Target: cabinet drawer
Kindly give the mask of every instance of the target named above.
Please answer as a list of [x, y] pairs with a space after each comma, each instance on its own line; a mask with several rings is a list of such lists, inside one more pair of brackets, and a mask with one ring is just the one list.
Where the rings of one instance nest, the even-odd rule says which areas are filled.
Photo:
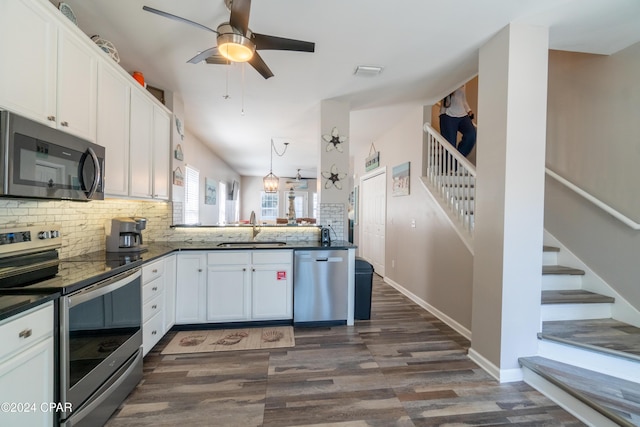
[[292, 251], [288, 250], [282, 250], [268, 251], [260, 250], [252, 252], [252, 260], [253, 264], [283, 264], [292, 263]]
[[162, 311], [163, 307], [163, 295], [157, 295], [156, 297], [145, 303], [144, 302], [142, 310], [143, 316], [143, 321], [145, 322], [153, 316], [158, 313]]
[[163, 336], [163, 316], [159, 313], [158, 313], [143, 324], [143, 354], [146, 355], [153, 347]]
[[152, 281], [164, 274], [164, 262], [163, 260], [157, 261], [142, 267], [142, 283], [143, 285]]
[[142, 298], [143, 304], [156, 296], [160, 294], [164, 291], [164, 281], [160, 278], [156, 278], [155, 280], [148, 283], [143, 286], [142, 291]]
[[236, 265], [241, 264], [250, 264], [250, 252], [246, 251], [219, 251], [221, 252], [208, 253], [207, 258], [207, 263], [210, 264]]
[[11, 318], [4, 323], [0, 324], [0, 351], [0, 359], [19, 351], [21, 351], [48, 336], [52, 336], [54, 327], [53, 308], [53, 303], [51, 302], [46, 305], [20, 315]]

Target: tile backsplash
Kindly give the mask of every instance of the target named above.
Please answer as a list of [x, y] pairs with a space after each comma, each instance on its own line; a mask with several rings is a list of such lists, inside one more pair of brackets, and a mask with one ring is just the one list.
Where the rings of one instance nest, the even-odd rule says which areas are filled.
[[155, 241], [157, 236], [165, 234], [171, 223], [171, 204], [167, 202], [153, 202], [112, 199], [101, 201], [82, 202], [62, 201], [10, 199], [0, 199], [0, 229], [16, 228], [24, 225], [43, 224], [54, 224], [59, 225], [62, 236], [62, 246], [59, 257], [64, 258], [105, 249], [105, 223], [115, 217], [128, 217], [135, 216], [147, 218], [147, 227], [143, 232], [143, 237], [149, 241]]
[[[253, 231], [251, 227], [206, 228], [172, 228], [172, 204], [168, 202], [110, 199], [99, 201], [84, 202], [14, 199], [0, 199], [0, 229], [9, 229], [27, 225], [55, 224], [60, 226], [62, 238], [62, 246], [59, 252], [61, 259], [92, 252], [105, 250], [105, 223], [116, 217], [143, 217], [147, 219], [146, 229], [142, 232], [145, 243], [162, 241], [177, 242], [189, 241], [194, 242], [244, 240], [251, 240]], [[315, 227], [258, 227], [255, 240], [315, 241], [319, 240], [319, 229]]]

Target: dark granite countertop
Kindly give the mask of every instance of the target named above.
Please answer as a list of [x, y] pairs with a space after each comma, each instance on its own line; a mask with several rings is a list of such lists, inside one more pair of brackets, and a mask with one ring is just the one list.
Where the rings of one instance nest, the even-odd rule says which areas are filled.
[[112, 253], [101, 251], [89, 253], [60, 260], [58, 274], [52, 278], [24, 288], [16, 288], [0, 289], [0, 320], [13, 316], [38, 305], [68, 294], [132, 268], [140, 267], [144, 264], [175, 252], [198, 250], [214, 251], [223, 250], [262, 250], [285, 249], [294, 250], [355, 249], [356, 246], [346, 241], [333, 241], [328, 245], [323, 245], [319, 242], [288, 242], [281, 246], [268, 245], [258, 243], [246, 242], [242, 245], [225, 246], [230, 242], [210, 241], [201, 241], [197, 242], [158, 242], [149, 244], [144, 252]]
[[60, 294], [57, 292], [51, 292], [46, 294], [28, 295], [19, 294], [17, 295], [0, 295], [0, 321], [10, 318], [30, 309], [58, 298]]

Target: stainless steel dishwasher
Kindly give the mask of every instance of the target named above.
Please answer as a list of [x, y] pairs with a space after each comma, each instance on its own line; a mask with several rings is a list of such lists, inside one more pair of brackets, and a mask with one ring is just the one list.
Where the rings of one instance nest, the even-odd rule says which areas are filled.
[[348, 250], [296, 250], [294, 254], [294, 324], [346, 324], [348, 310]]

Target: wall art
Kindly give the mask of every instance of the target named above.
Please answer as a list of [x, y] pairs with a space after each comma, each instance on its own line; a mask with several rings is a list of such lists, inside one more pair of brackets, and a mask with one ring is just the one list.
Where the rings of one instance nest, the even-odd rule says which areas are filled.
[[392, 196], [404, 196], [410, 194], [410, 162], [407, 162], [400, 165], [393, 167], [392, 172]]
[[343, 136], [340, 136], [337, 127], [333, 127], [330, 135], [323, 135], [322, 137], [325, 142], [327, 142], [326, 151], [331, 151], [335, 149], [336, 150], [341, 153], [343, 152], [342, 144], [347, 141], [347, 137]]
[[333, 187], [340, 190], [343, 188], [341, 181], [348, 175], [345, 173], [340, 173], [335, 163], [331, 167], [330, 171], [323, 171], [322, 175], [326, 180], [325, 185], [325, 189], [329, 189]]
[[218, 184], [217, 181], [213, 180], [209, 178], [205, 178], [205, 204], [210, 205], [217, 205], [217, 188]]

